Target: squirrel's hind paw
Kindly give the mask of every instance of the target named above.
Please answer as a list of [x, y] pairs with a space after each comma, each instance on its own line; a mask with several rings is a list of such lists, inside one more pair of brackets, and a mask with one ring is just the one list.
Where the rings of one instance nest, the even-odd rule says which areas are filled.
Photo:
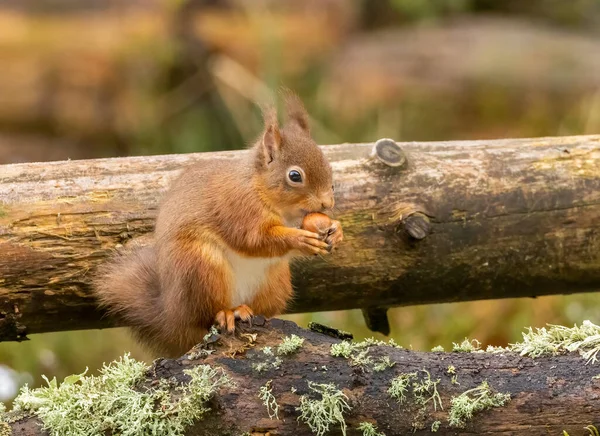
[[226, 331], [230, 333], [235, 332], [235, 320], [238, 319], [250, 323], [253, 315], [253, 311], [246, 305], [241, 305], [231, 310], [225, 310], [219, 311], [215, 317], [215, 322], [221, 331]]

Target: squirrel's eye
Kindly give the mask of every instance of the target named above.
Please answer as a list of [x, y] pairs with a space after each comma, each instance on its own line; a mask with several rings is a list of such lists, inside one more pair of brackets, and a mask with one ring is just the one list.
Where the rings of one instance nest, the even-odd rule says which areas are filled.
[[288, 179], [294, 183], [301, 183], [302, 181], [302, 176], [299, 171], [295, 170], [291, 170], [288, 174]]

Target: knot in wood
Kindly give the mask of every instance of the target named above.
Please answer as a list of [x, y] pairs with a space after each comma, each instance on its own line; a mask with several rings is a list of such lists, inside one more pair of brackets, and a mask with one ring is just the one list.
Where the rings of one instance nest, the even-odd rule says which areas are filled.
[[416, 212], [410, 215], [403, 220], [404, 229], [405, 229], [409, 236], [417, 240], [422, 240], [430, 233], [431, 229], [431, 225], [428, 217], [424, 213]]
[[387, 138], [382, 138], [377, 141], [374, 146], [372, 152], [372, 156], [375, 157], [384, 164], [391, 167], [397, 167], [401, 166], [406, 162], [406, 158], [405, 154], [399, 145], [394, 140]]

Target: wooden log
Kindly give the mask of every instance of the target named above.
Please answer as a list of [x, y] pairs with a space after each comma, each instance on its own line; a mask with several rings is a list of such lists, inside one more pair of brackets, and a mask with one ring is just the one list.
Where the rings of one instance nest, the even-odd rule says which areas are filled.
[[[515, 354], [416, 352], [384, 345], [374, 345], [356, 352], [348, 358], [331, 356], [331, 344], [340, 343], [340, 339], [301, 329], [290, 321], [255, 319], [253, 327], [239, 324], [236, 335], [212, 336], [204, 347], [215, 351], [207, 356], [198, 348], [176, 360], [157, 360], [138, 388], [144, 393], [148, 387], [160, 386], [159, 379], [170, 380], [171, 391], [190, 379], [182, 372], [201, 364], [222, 369], [236, 385], [221, 388], [208, 405], [211, 410], [186, 431], [187, 435], [314, 435], [298, 410], [303, 395], [309, 400], [321, 400], [321, 395], [309, 389], [309, 383], [332, 384], [347, 397], [348, 409], [342, 413], [348, 436], [366, 435], [357, 428], [364, 422], [371, 423], [388, 436], [414, 434], [431, 434], [431, 428], [439, 422], [436, 434], [561, 435], [564, 429], [572, 436], [585, 434], [583, 426], [598, 424], [600, 413], [598, 369], [576, 353], [533, 359]], [[503, 405], [473, 413], [472, 419], [449, 421], [453, 399], [487, 381], [491, 395], [501, 394], [511, 398]], [[43, 435], [38, 418], [29, 417], [11, 424], [14, 436]], [[302, 346], [293, 353], [278, 356], [278, 347], [284, 338], [293, 335], [304, 339]], [[403, 375], [409, 379], [402, 404], [388, 392], [393, 379]], [[259, 394], [261, 386], [270, 387], [273, 401], [278, 405], [277, 418], [272, 419]], [[326, 434], [340, 435], [341, 422], [333, 422]], [[374, 364], [387, 357], [393, 365], [376, 371]], [[264, 354], [264, 347], [270, 347], [273, 355]], [[359, 352], [364, 351], [362, 364], [358, 363]]]
[[[339, 251], [325, 258], [295, 264], [293, 281], [298, 293], [290, 312], [318, 311], [376, 307], [597, 291], [600, 285], [600, 136], [399, 144], [384, 140], [378, 144], [376, 156], [372, 156], [373, 144], [342, 144], [323, 147], [334, 168], [336, 191], [336, 214], [342, 223], [346, 238]], [[195, 161], [209, 166], [240, 157], [245, 151], [90, 160], [0, 166], [0, 340], [20, 340], [28, 333], [111, 326], [113, 322], [96, 309], [89, 287], [91, 272], [116, 246], [151, 232], [160, 197], [181, 168]], [[386, 325], [372, 317], [371, 323], [384, 332]], [[386, 313], [375, 309], [364, 313]]]

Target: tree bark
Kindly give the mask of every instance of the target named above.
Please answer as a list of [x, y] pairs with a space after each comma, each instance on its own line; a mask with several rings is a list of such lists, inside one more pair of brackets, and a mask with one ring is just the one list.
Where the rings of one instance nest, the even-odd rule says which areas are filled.
[[[326, 258], [297, 263], [293, 270], [297, 296], [290, 310], [296, 312], [365, 308], [365, 314], [378, 314], [368, 324], [383, 332], [387, 323], [376, 320], [390, 306], [597, 291], [600, 284], [600, 136], [579, 137], [399, 144], [399, 148], [392, 141], [380, 141], [373, 157], [373, 144], [343, 144], [323, 147], [333, 166], [336, 191], [336, 215], [343, 225], [346, 239], [337, 252]], [[192, 163], [217, 166], [223, 161], [239, 158], [245, 151], [9, 165], [0, 168], [0, 340], [20, 340], [28, 333], [113, 326], [114, 322], [97, 310], [88, 285], [94, 269], [115, 247], [151, 232], [160, 197], [183, 167]]]
[[[248, 432], [254, 435], [312, 435], [311, 429], [299, 418], [298, 408], [302, 394], [319, 401], [320, 396], [309, 391], [308, 382], [332, 383], [347, 396], [350, 409], [344, 415], [348, 435], [363, 435], [357, 428], [361, 422], [370, 422], [387, 435], [428, 434], [434, 421], [441, 422], [436, 434], [559, 435], [565, 430], [572, 436], [585, 434], [582, 427], [598, 423], [600, 404], [597, 399], [600, 392], [600, 381], [594, 378], [599, 370], [575, 353], [553, 357], [533, 359], [513, 354], [465, 353], [430, 353], [416, 352], [383, 345], [371, 346], [367, 353], [374, 361], [386, 355], [396, 365], [376, 373], [371, 365], [353, 366], [352, 359], [330, 356], [330, 344], [339, 343], [339, 339], [299, 328], [291, 322], [256, 318], [253, 327], [239, 323], [236, 335], [213, 336], [206, 347], [217, 350], [208, 356], [190, 358], [190, 353], [177, 360], [157, 360], [142, 385], [148, 386], [161, 377], [184, 381], [183, 370], [199, 364], [222, 368], [237, 386], [223, 388], [210, 402], [211, 412], [189, 429], [188, 435], [240, 435]], [[476, 413], [462, 428], [450, 427], [448, 420], [452, 398], [479, 385], [486, 380], [493, 392], [510, 394], [510, 400], [505, 405]], [[412, 388], [408, 388], [405, 402], [400, 404], [387, 393], [391, 380], [401, 374], [416, 372], [421, 381], [426, 377], [425, 371], [429, 372], [432, 381], [440, 380], [437, 387], [441, 403], [434, 409], [432, 400], [424, 405], [417, 404]], [[266, 359], [262, 349], [267, 346], [275, 350], [284, 337], [294, 334], [306, 339], [297, 352], [282, 357], [280, 368], [258, 372], [253, 365]], [[270, 419], [266, 408], [258, 397], [259, 389], [270, 380], [273, 394], [279, 407], [278, 419]], [[44, 434], [40, 429], [38, 420], [30, 417], [12, 424], [13, 435], [30, 436]], [[329, 434], [340, 434], [340, 425], [331, 425]], [[455, 369], [455, 383], [447, 369], [452, 365]]]

